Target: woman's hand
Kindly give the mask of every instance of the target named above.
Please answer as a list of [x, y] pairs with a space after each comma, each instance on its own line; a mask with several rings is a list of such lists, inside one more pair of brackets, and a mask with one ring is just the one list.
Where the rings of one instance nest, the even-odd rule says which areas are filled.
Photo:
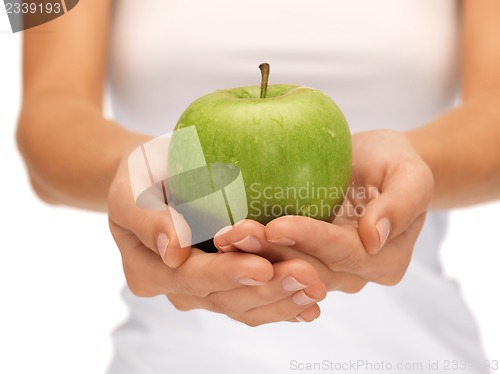
[[287, 216], [276, 219], [265, 226], [253, 221], [245, 221], [215, 238], [215, 243], [222, 252], [243, 251], [259, 254], [273, 262], [294, 258], [300, 258], [314, 265], [329, 290], [341, 290], [347, 292], [357, 292], [368, 282], [393, 285], [401, 280], [409, 264], [414, 244], [422, 227], [426, 210], [432, 198], [433, 178], [429, 169], [403, 134], [397, 132], [381, 130], [353, 135], [353, 171], [351, 181], [345, 201], [334, 224], [299, 216]]
[[228, 315], [232, 318], [252, 326], [271, 322], [304, 320], [311, 321], [318, 317], [320, 312], [316, 303], [326, 296], [326, 288], [320, 280], [314, 267], [304, 261], [293, 259], [274, 264], [257, 255], [245, 253], [206, 253], [194, 248], [180, 248], [178, 234], [174, 229], [173, 220], [177, 229], [182, 230], [182, 217], [170, 209], [160, 210], [147, 210], [139, 208], [135, 203], [130, 186], [127, 161], [125, 158], [120, 166], [109, 190], [108, 205], [110, 229], [122, 255], [123, 267], [129, 288], [136, 295], [145, 297], [165, 294], [178, 309], [185, 310], [200, 308]]

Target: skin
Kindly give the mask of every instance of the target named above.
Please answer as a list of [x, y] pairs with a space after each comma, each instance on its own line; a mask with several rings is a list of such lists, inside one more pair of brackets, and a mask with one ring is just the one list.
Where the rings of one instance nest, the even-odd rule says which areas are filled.
[[369, 281], [384, 284], [396, 284], [404, 274], [428, 207], [447, 208], [477, 203], [500, 197], [500, 22], [500, 2], [493, 0], [463, 0], [462, 5], [462, 69], [461, 76], [463, 103], [455, 109], [409, 133], [381, 130], [353, 135], [353, 186], [372, 188], [379, 191], [379, 197], [357, 202], [366, 210], [362, 217], [344, 216], [332, 224], [301, 217], [282, 217], [264, 226], [247, 221], [218, 235], [215, 240], [223, 253], [206, 254], [194, 248], [180, 249], [169, 214], [163, 212], [145, 211], [136, 207], [131, 196], [126, 160], [129, 151], [150, 138], [145, 135], [130, 132], [101, 116], [110, 10], [110, 0], [87, 0], [63, 17], [24, 33], [24, 65], [23, 104], [18, 126], [17, 139], [35, 191], [46, 202], [108, 212], [111, 231], [122, 255], [124, 271], [131, 291], [140, 296], [166, 295], [179, 310], [202, 308], [225, 314], [250, 326], [279, 321], [312, 321], [320, 315], [318, 303], [331, 291], [357, 292]]

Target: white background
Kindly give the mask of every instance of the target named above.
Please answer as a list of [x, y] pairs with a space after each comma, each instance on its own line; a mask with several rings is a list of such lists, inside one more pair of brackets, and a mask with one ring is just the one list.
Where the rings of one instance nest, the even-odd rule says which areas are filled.
[[[127, 314], [118, 294], [123, 278], [119, 254], [109, 233], [106, 215], [44, 205], [32, 193], [21, 159], [15, 145], [15, 129], [20, 101], [20, 37], [4, 31], [9, 27], [0, 22], [0, 260], [0, 373], [72, 373], [104, 373], [112, 352], [110, 332]], [[443, 252], [443, 261], [448, 274], [460, 280], [464, 294], [477, 318], [490, 359], [500, 360], [500, 308], [498, 287], [500, 283], [498, 265], [500, 258], [500, 203], [498, 203], [452, 212], [451, 227]]]

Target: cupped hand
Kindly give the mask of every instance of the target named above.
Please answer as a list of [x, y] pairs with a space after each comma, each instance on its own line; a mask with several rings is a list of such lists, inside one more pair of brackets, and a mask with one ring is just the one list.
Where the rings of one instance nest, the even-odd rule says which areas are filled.
[[189, 230], [181, 215], [165, 206], [165, 210], [145, 210], [135, 204], [130, 184], [127, 161], [125, 158], [120, 165], [108, 193], [108, 209], [110, 230], [122, 256], [123, 268], [129, 288], [137, 296], [147, 297], [165, 294], [179, 311], [200, 308], [225, 314], [234, 319], [251, 326], [280, 321], [312, 321], [321, 314], [317, 302], [326, 297], [326, 287], [319, 279], [315, 268], [305, 261], [292, 259], [275, 264], [260, 256], [246, 253], [206, 253], [194, 248], [181, 248], [179, 244], [178, 230]]
[[403, 134], [394, 131], [380, 130], [353, 135], [353, 172], [345, 200], [334, 223], [325, 222], [302, 216], [286, 216], [275, 219], [266, 226], [247, 220], [233, 227], [223, 230], [215, 239], [216, 246], [223, 252], [243, 251], [258, 254], [274, 262], [295, 258], [303, 259], [314, 265], [329, 290], [341, 290], [347, 292], [358, 292], [368, 281], [393, 286], [401, 280], [410, 262], [413, 248], [424, 222], [426, 210], [431, 201], [433, 189], [433, 177], [429, 169]]

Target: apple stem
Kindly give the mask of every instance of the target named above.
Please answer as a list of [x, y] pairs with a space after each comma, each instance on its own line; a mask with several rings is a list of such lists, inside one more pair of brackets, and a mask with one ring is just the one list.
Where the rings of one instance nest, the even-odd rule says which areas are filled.
[[267, 63], [262, 63], [258, 66], [261, 71], [261, 78], [262, 76], [261, 85], [261, 91], [260, 98], [266, 98], [267, 92], [268, 82], [270, 71], [270, 65]]

